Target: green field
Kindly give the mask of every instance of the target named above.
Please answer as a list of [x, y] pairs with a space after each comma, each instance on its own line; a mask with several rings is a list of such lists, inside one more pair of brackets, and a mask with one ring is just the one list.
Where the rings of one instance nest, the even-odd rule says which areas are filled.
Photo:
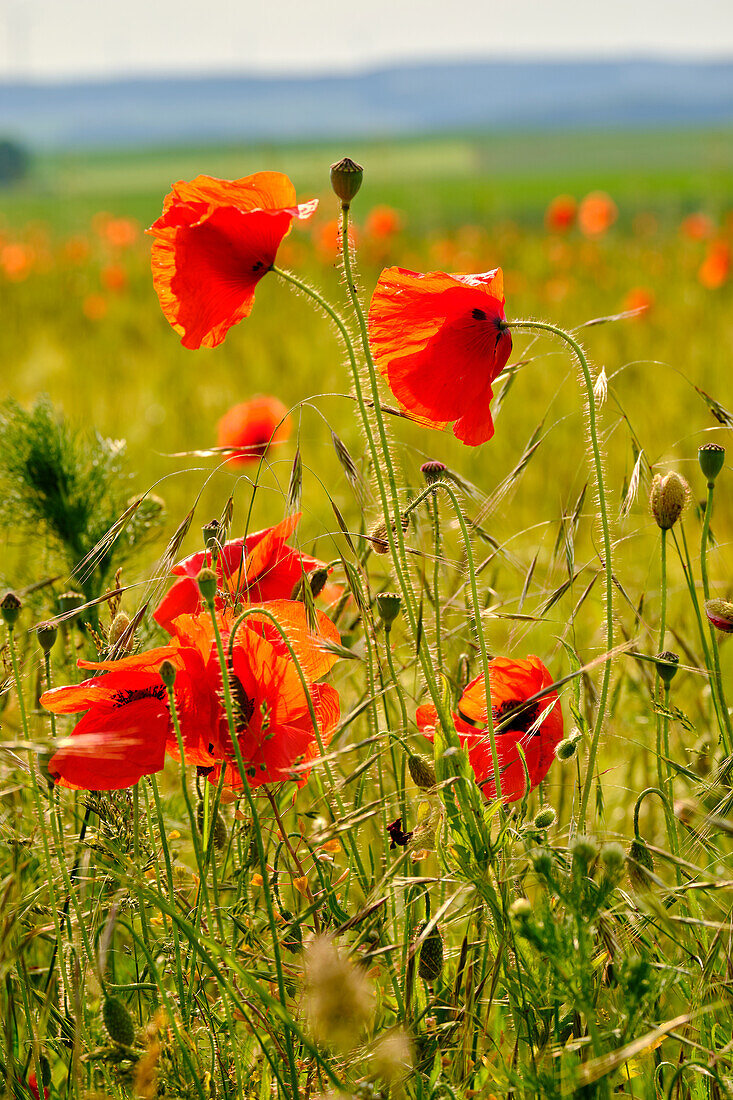
[[[304, 877], [279, 843], [269, 803], [257, 796], [270, 860], [281, 860], [278, 930], [300, 914], [306, 941], [313, 921], [302, 878], [310, 876], [323, 922], [361, 962], [378, 992], [370, 1041], [344, 1056], [302, 1042], [302, 956], [285, 954], [286, 995], [276, 989], [273, 945], [243, 814], [222, 810], [231, 843], [209, 888], [222, 891], [201, 925], [200, 867], [181, 793], [179, 765], [170, 762], [160, 781], [166, 825], [134, 801], [134, 839], [121, 822], [133, 812], [121, 797], [94, 803], [92, 841], [60, 933], [49, 923], [53, 914], [22, 738], [49, 745], [48, 717], [35, 705], [43, 677], [30, 633], [18, 629], [31, 725], [23, 727], [6, 646], [2, 776], [11, 809], [1, 821], [9, 935], [0, 953], [1, 1073], [22, 1065], [33, 1040], [50, 1059], [55, 1098], [131, 1095], [133, 1070], [101, 1029], [98, 965], [78, 929], [104, 942], [106, 913], [121, 899], [111, 983], [134, 1014], [138, 1046], [157, 1042], [141, 1029], [162, 1004], [175, 1026], [161, 1026], [160, 1096], [269, 1097], [288, 1044], [296, 1044], [302, 1097], [325, 1091], [327, 1065], [349, 1095], [419, 1099], [625, 1095], [651, 1100], [661, 1094], [701, 1100], [733, 1095], [730, 955], [733, 867], [728, 731], [704, 615], [700, 552], [707, 487], [696, 457], [702, 443], [731, 443], [733, 316], [733, 132], [663, 132], [487, 135], [270, 148], [211, 147], [38, 156], [26, 185], [0, 194], [1, 396], [28, 408], [43, 393], [79, 432], [127, 441], [115, 501], [153, 489], [168, 509], [157, 535], [123, 565], [124, 609], [130, 615], [166, 588], [160, 555], [186, 513], [196, 508], [176, 557], [201, 547], [200, 527], [234, 497], [233, 536], [279, 522], [294, 492], [304, 516], [292, 544], [336, 566], [330, 578], [345, 591], [336, 605], [344, 649], [333, 676], [347, 720], [335, 736], [335, 787], [322, 767], [296, 798], [285, 783], [275, 797], [292, 837], [312, 837], [336, 791], [350, 813], [330, 834], [333, 871], [317, 873], [303, 841]], [[480, 448], [466, 448], [451, 435], [387, 414], [401, 508], [423, 489], [422, 462], [438, 458], [468, 490], [460, 499], [473, 536], [479, 607], [472, 604], [469, 563], [455, 512], [441, 499], [438, 558], [431, 510], [418, 507], [405, 534], [419, 617], [417, 630], [403, 616], [387, 638], [374, 609], [374, 593], [399, 587], [401, 564], [374, 553], [367, 534], [384, 516], [342, 344], [319, 312], [270, 273], [259, 283], [253, 312], [215, 350], [186, 351], [162, 315], [151, 281], [147, 226], [158, 216], [171, 182], [203, 173], [229, 179], [268, 168], [288, 173], [302, 200], [319, 196], [320, 212], [282, 244], [281, 263], [324, 291], [356, 331], [330, 223], [339, 212], [328, 186], [329, 164], [346, 152], [365, 164], [365, 183], [354, 204], [361, 299], [366, 306], [382, 267], [471, 272], [504, 268], [507, 318], [540, 318], [574, 331], [588, 354], [598, 399], [599, 433], [613, 552], [613, 644], [628, 648], [614, 660], [595, 770], [587, 770], [603, 668], [577, 669], [607, 652], [604, 554], [580, 374], [566, 346], [544, 335], [515, 332], [513, 356], [494, 388], [495, 438]], [[482, 666], [477, 609], [491, 655], [538, 655], [560, 682], [565, 731], [579, 746], [510, 817], [481, 820], [497, 847], [480, 867], [459, 854], [473, 827], [471, 815], [413, 861], [389, 849], [386, 828], [401, 812], [414, 829], [424, 794], [402, 775], [389, 731], [432, 753], [414, 722], [431, 672], [417, 658], [426, 637], [435, 678], [451, 704]], [[67, 549], [17, 510], [17, 487], [7, 482], [0, 583], [25, 594], [24, 628], [56, 613], [56, 596], [79, 579]], [[266, 463], [253, 491], [254, 466], [237, 472], [208, 453], [226, 409], [258, 393], [274, 394], [292, 409], [293, 435]], [[691, 499], [668, 536], [664, 648], [677, 651], [682, 667], [665, 702], [648, 659], [660, 650], [660, 531], [648, 507], [652, 476], [674, 471], [688, 479]], [[641, 808], [640, 829], [655, 857], [656, 877], [645, 888], [590, 850], [573, 854], [582, 791], [590, 795], [584, 829], [597, 845], [632, 840], [634, 804], [642, 791], [661, 784], [672, 796], [666, 818], [655, 795]], [[733, 486], [729, 456], [716, 484], [706, 560], [710, 597], [733, 599]], [[607, 191], [619, 209], [616, 223], [597, 237], [546, 229], [544, 212], [555, 195]], [[443, 978], [417, 982], [413, 1009], [401, 1002], [408, 959], [428, 893], [445, 938]], [[404, 1087], [376, 1075], [374, 1043], [394, 1026], [408, 1033], [419, 1069]], [[57, 868], [72, 863], [85, 795], [63, 791], [63, 826], [51, 853], [58, 896], [70, 888]], [[55, 650], [55, 683], [79, 679], [70, 654], [97, 655], [88, 629]], [[159, 842], [172, 825], [177, 890], [170, 913]], [[400, 228], [386, 238], [369, 231], [369, 211], [383, 203], [395, 209]], [[173, 967], [173, 944], [184, 951], [196, 998], [180, 998]], [[733, 700], [732, 643], [720, 633], [721, 695]], [[347, 448], [363, 491], [355, 494], [330, 432]], [[136, 637], [145, 648], [164, 639], [147, 615]], [[431, 814], [451, 813], [447, 789], [427, 796]], [[556, 822], [540, 831], [531, 822], [542, 805], [556, 810]], [[109, 236], [109, 219], [130, 219], [128, 242]], [[536, 915], [509, 919], [512, 903], [526, 895]], [[647, 311], [620, 318], [635, 294], [646, 295]], [[62, 959], [73, 979], [54, 977], [56, 935]], [[551, 851], [552, 874], [537, 861], [537, 847]], [[705, 215], [698, 233], [682, 221], [692, 213]], [[297, 444], [303, 483], [292, 488]]]

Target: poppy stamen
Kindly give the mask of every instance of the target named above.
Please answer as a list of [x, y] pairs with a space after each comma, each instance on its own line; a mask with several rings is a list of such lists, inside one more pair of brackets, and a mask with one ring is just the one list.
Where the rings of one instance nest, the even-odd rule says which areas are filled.
[[120, 690], [114, 693], [112, 697], [115, 707], [119, 707], [148, 698], [154, 698], [162, 701], [165, 699], [167, 692], [165, 685], [161, 683], [160, 685], [152, 685], [146, 688]]
[[474, 308], [472, 311], [472, 317], [477, 320], [487, 320], [487, 315], [485, 311], [479, 308]]

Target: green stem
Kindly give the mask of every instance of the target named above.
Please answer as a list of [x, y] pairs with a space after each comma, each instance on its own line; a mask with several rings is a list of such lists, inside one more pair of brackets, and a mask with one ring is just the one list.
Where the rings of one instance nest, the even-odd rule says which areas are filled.
[[[602, 462], [598, 437], [595, 398], [592, 379], [586, 357], [580, 344], [564, 330], [545, 322], [521, 321], [509, 323], [508, 327], [532, 331], [543, 331], [555, 335], [567, 343], [574, 353], [581, 368], [586, 392], [588, 423], [601, 519], [604, 558], [606, 613], [606, 634], [607, 652], [613, 648], [613, 582], [611, 537]], [[597, 715], [593, 731], [579, 810], [579, 832], [584, 833], [588, 802], [593, 781], [597, 752], [605, 716], [611, 672], [610, 661], [606, 661], [604, 665]]]
[[[171, 906], [176, 906], [176, 899], [172, 863], [170, 854], [162, 805], [156, 775], [151, 775], [151, 782], [165, 863], [167, 887]], [[183, 1006], [185, 993], [183, 982], [183, 973], [180, 942], [178, 926], [175, 922], [171, 922], [173, 926], [173, 936], [179, 999], [179, 1004]]]
[[[721, 728], [721, 736], [726, 755], [730, 755], [733, 742], [733, 729], [724, 691], [716, 631], [712, 624], [709, 624], [714, 671], [724, 728]], [[710, 591], [707, 566], [707, 553], [709, 538], [710, 522], [713, 504], [714, 482], [708, 480], [706, 504], [701, 539], [701, 574], [705, 601], [710, 600]]]
[[442, 541], [440, 527], [438, 501], [437, 496], [433, 496], [431, 503], [431, 513], [434, 541], [434, 565], [433, 588], [435, 623], [435, 638], [437, 665], [441, 668], [443, 663], [442, 652], [441, 621], [440, 590], [440, 565], [442, 554]]

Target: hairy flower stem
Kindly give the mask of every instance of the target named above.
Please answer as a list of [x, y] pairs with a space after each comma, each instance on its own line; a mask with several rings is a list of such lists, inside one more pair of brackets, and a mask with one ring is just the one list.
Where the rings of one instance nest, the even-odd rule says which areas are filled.
[[431, 516], [434, 544], [434, 563], [433, 592], [435, 623], [435, 641], [437, 664], [439, 668], [443, 666], [441, 624], [440, 587], [440, 566], [442, 555], [442, 542], [440, 526], [438, 501], [437, 496], [433, 496], [431, 503]]
[[[257, 809], [239, 744], [228, 672], [230, 666], [226, 659], [213, 599], [206, 602], [212, 622], [220, 668], [224, 700], [230, 737], [245, 796], [252, 821], [253, 835], [255, 840], [269, 927], [272, 941], [279, 1000], [285, 1013], [287, 1003], [278, 931], [274, 909], [271, 885]], [[285, 1040], [292, 1091], [292, 1100], [298, 1100], [299, 1094], [298, 1074], [291, 1031], [286, 1025]], [[237, 624], [231, 630], [230, 653], [233, 643]], [[238, 623], [247, 615], [245, 611], [239, 618]], [[317, 720], [313, 725], [317, 730]], [[306, 691], [309, 701], [311, 695]]]
[[[605, 580], [606, 622], [606, 636], [607, 652], [613, 649], [613, 586], [612, 549], [604, 477], [599, 443], [593, 382], [586, 357], [580, 344], [567, 332], [546, 322], [526, 321], [513, 321], [506, 326], [512, 329], [548, 333], [556, 336], [569, 345], [580, 365], [586, 392], [588, 424], [591, 443], [602, 530]], [[580, 833], [584, 832], [588, 804], [595, 771], [596, 758], [606, 710], [611, 670], [610, 661], [605, 661], [596, 720], [592, 734], [587, 767], [580, 803], [578, 828]]]
[[[717, 688], [724, 728], [721, 728], [721, 735], [726, 756], [730, 754], [733, 743], [733, 730], [731, 726], [731, 720], [724, 692], [717, 637], [715, 627], [709, 623], [714, 674]], [[704, 597], [706, 601], [710, 599], [710, 591], [707, 564], [707, 553], [709, 540], [710, 522], [713, 505], [714, 481], [708, 481], [706, 502], [701, 539], [700, 560]]]
[[[156, 775], [151, 775], [151, 782], [165, 864], [167, 889], [171, 906], [176, 907], [176, 899], [172, 864], [168, 842], [166, 826]], [[179, 1004], [184, 1004], [184, 995], [183, 972], [178, 925], [172, 920], [173, 939], [179, 999]]]

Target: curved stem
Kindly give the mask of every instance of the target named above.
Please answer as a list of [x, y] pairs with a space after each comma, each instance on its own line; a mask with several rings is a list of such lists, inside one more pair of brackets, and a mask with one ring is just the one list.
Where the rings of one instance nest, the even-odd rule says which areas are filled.
[[[601, 521], [604, 559], [606, 612], [606, 639], [608, 652], [613, 648], [613, 590], [612, 549], [604, 477], [598, 435], [595, 398], [592, 379], [586, 357], [580, 344], [564, 330], [545, 322], [525, 321], [512, 322], [507, 327], [532, 331], [543, 331], [559, 337], [571, 348], [580, 366], [586, 391], [588, 425], [591, 442]], [[592, 784], [599, 741], [605, 716], [611, 672], [610, 661], [605, 661], [597, 714], [592, 736], [579, 811], [579, 832], [584, 831], [588, 803]]]
[[[720, 704], [721, 715], [724, 728], [721, 727], [721, 735], [726, 755], [730, 754], [733, 741], [733, 730], [731, 726], [731, 720], [724, 692], [716, 630], [711, 623], [709, 627], [714, 673]], [[709, 539], [710, 522], [713, 504], [714, 482], [710, 480], [707, 484], [707, 497], [701, 537], [701, 572], [704, 596], [707, 602], [710, 598], [710, 592], [707, 565], [707, 551]]]

